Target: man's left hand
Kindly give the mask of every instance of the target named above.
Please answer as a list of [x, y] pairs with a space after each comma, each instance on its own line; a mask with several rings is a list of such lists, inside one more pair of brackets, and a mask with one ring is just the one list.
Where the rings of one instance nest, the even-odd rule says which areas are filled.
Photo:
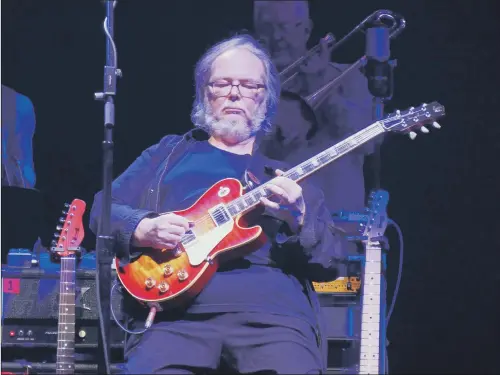
[[262, 204], [266, 207], [266, 212], [288, 223], [291, 229], [295, 232], [297, 232], [303, 223], [305, 211], [305, 203], [302, 194], [302, 187], [292, 180], [286, 177], [282, 176], [284, 172], [278, 169], [276, 171], [277, 177], [267, 184], [266, 183], [266, 188], [272, 192], [273, 196], [268, 199], [263, 197], [261, 199]]

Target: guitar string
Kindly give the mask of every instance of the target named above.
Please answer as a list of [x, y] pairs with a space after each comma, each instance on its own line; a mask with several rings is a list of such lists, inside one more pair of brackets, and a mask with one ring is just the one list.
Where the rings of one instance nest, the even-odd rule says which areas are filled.
[[[350, 137], [357, 142], [355, 143], [362, 143], [365, 139], [370, 139], [372, 135], [371, 133], [377, 133], [380, 131], [376, 128], [366, 128], [365, 131], [366, 134], [354, 134], [343, 141], [344, 142], [348, 141]], [[314, 158], [318, 161], [322, 154], [327, 154], [329, 149], [327, 149], [310, 159], [305, 161], [297, 166], [291, 170], [287, 171], [282, 175], [285, 177], [289, 177], [294, 174], [296, 170], [303, 164], [309, 162]], [[196, 224], [201, 224], [214, 219], [209, 215], [204, 215], [199, 218], [192, 223]], [[265, 197], [269, 197], [269, 193], [266, 190], [266, 185], [270, 183], [267, 182], [251, 193], [254, 194], [259, 190], [259, 194], [265, 193]], [[237, 203], [245, 201], [244, 195], [237, 198], [228, 204], [227, 203], [227, 207], [231, 207], [230, 206], [239, 208]], [[335, 145], [336, 150], [337, 154], [332, 156], [338, 155], [342, 156], [344, 152], [341, 150], [337, 150], [339, 145]], [[188, 235], [181, 236], [181, 241], [189, 236]], [[324, 165], [328, 163], [320, 161], [320, 165]], [[254, 200], [256, 195], [253, 195]], [[243, 205], [248, 204], [244, 202]], [[329, 156], [332, 157], [331, 153]], [[196, 233], [193, 231], [195, 235]]]
[[[336, 156], [341, 157], [346, 151], [339, 143], [325, 150], [314, 157], [307, 160], [288, 171], [283, 174], [284, 177], [289, 177], [295, 173], [297, 169], [302, 168], [301, 165], [311, 163], [313, 158], [316, 161], [320, 161], [320, 165], [325, 165], [329, 163], [320, 160], [321, 157], [328, 154], [329, 157]], [[379, 123], [377, 122], [359, 132], [352, 135], [340, 142], [348, 145], [350, 141], [354, 141], [358, 145], [359, 145], [379, 134], [383, 132], [378, 126], [374, 126]], [[250, 194], [250, 192], [240, 197], [227, 204], [227, 206], [238, 207], [238, 203], [244, 201], [245, 195]], [[201, 224], [213, 218], [209, 215], [203, 215], [192, 223], [196, 224]], [[265, 187], [270, 182], [266, 182], [252, 193], [255, 194], [260, 189], [260, 193], [265, 192], [264, 197], [270, 196]], [[333, 147], [336, 152], [335, 156], [331, 154], [329, 150]], [[180, 239], [188, 237], [185, 234]], [[257, 198], [253, 195], [253, 199]], [[384, 122], [386, 121], [382, 120], [380, 121]], [[242, 204], [246, 206], [246, 203]]]
[[[61, 256], [61, 262], [60, 279], [62, 283], [60, 286], [60, 302], [62, 301], [64, 302], [64, 306], [68, 306], [66, 305], [67, 299], [65, 291], [68, 287], [68, 283], [71, 282], [72, 274], [70, 274], [74, 269], [68, 270], [68, 266], [71, 265], [72, 258], [70, 253], [66, 256]], [[64, 329], [67, 329], [67, 325], [69, 322], [69, 315], [65, 313], [65, 307], [61, 306], [61, 302], [60, 304], [59, 309], [59, 320], [60, 326], [64, 326]], [[72, 348], [65, 348], [61, 346], [65, 331], [58, 326], [58, 349], [67, 350]], [[69, 238], [65, 238], [64, 243], [64, 249], [68, 250], [69, 246]], [[68, 312], [71, 313], [71, 312], [68, 308]], [[73, 334], [75, 333], [73, 328]], [[74, 314], [74, 310], [72, 313]]]

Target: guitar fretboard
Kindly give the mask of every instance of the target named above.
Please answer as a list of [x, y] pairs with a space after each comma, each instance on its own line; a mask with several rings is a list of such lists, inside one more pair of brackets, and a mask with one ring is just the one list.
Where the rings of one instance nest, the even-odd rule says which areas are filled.
[[369, 242], [366, 247], [366, 251], [362, 303], [361, 335], [360, 346], [360, 355], [359, 374], [373, 374], [375, 375], [380, 373], [380, 335], [381, 283], [381, 262], [382, 252], [379, 242]]
[[56, 371], [57, 374], [70, 374], [74, 373], [74, 353], [75, 331], [75, 284], [76, 280], [75, 273], [75, 257], [72, 255], [61, 257], [61, 264], [58, 324], [58, 333]]
[[[298, 182], [337, 159], [379, 135], [383, 133], [385, 130], [381, 122], [375, 122], [373, 124], [309, 159], [284, 173], [284, 176]], [[266, 184], [271, 182], [272, 180], [236, 199], [227, 205], [228, 212], [234, 217], [256, 206], [260, 201], [260, 197], [268, 197], [272, 195], [272, 192], [266, 188]]]

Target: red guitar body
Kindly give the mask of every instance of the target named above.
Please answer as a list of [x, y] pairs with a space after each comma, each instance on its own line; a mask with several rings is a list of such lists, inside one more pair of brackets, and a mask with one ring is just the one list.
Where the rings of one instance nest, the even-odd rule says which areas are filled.
[[[235, 257], [244, 256], [258, 249], [266, 241], [266, 237], [260, 226], [246, 227], [242, 215], [234, 217], [223, 232], [214, 237], [211, 233], [218, 228], [209, 211], [220, 204], [226, 204], [240, 197], [243, 192], [243, 187], [237, 179], [228, 178], [219, 181], [210, 188], [188, 209], [173, 212], [195, 223], [192, 231], [197, 238], [197, 245], [192, 246], [179, 244], [178, 248], [173, 250], [162, 250], [148, 249], [141, 256], [125, 266], [121, 266], [117, 259], [115, 263], [118, 277], [125, 289], [137, 300], [148, 303], [161, 303], [162, 308], [171, 303], [175, 305], [182, 304], [188, 301], [199, 293], [217, 270], [219, 262]], [[189, 255], [197, 252], [203, 252], [203, 261], [194, 261]], [[208, 250], [207, 243], [211, 244]]]

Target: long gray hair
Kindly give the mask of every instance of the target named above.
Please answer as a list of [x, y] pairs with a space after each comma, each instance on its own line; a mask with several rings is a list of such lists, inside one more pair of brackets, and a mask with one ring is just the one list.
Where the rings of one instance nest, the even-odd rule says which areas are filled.
[[266, 50], [260, 45], [258, 41], [248, 34], [240, 34], [224, 40], [209, 48], [196, 64], [194, 79], [195, 81], [195, 97], [191, 114], [191, 119], [194, 125], [201, 128], [206, 129], [207, 125], [205, 122], [207, 110], [205, 101], [206, 89], [211, 72], [212, 65], [215, 59], [222, 54], [230, 50], [237, 48], [246, 48], [263, 62], [265, 69], [265, 81], [267, 98], [265, 102], [267, 108], [264, 120], [260, 125], [260, 129], [266, 132], [270, 131], [272, 125], [271, 121], [276, 111], [279, 100], [281, 87], [279, 74], [270, 57]]

